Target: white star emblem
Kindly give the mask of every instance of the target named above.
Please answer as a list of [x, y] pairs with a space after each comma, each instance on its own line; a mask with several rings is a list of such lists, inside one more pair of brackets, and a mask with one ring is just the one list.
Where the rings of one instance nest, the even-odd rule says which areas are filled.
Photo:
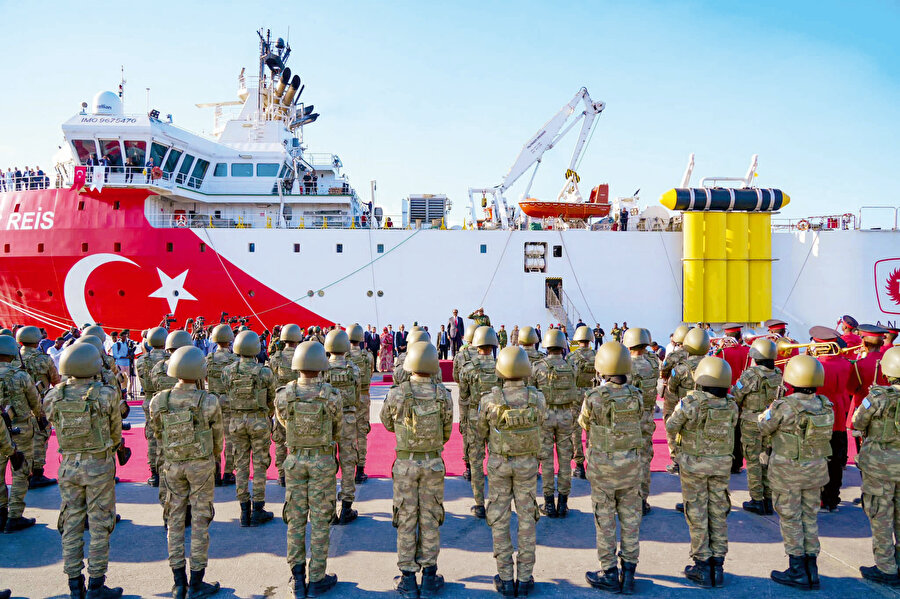
[[185, 290], [184, 283], [189, 270], [186, 270], [176, 277], [172, 278], [165, 274], [161, 269], [157, 268], [161, 283], [161, 287], [149, 295], [149, 297], [166, 299], [169, 305], [170, 313], [175, 313], [179, 300], [191, 300], [196, 301], [195, 297]]

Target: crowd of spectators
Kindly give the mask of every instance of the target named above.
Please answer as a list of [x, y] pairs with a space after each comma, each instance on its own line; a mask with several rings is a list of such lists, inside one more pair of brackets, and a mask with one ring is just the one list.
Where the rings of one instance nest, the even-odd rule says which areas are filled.
[[7, 168], [5, 172], [0, 167], [0, 192], [7, 192], [49, 188], [50, 184], [50, 179], [39, 166], [32, 168], [25, 166], [23, 170], [16, 166]]

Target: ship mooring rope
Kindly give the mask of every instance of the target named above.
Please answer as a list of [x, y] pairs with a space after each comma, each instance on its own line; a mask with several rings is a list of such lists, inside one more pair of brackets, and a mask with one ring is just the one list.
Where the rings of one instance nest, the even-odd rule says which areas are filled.
[[479, 306], [483, 306], [486, 298], [492, 286], [494, 280], [501, 264], [510, 240], [515, 229], [510, 228], [504, 247], [498, 260], [495, 268], [491, 278], [488, 284]]
[[225, 265], [220, 254], [211, 242], [211, 238], [209, 234], [208, 229], [204, 228], [203, 230], [208, 244], [215, 254], [221, 265], [223, 270], [228, 277], [238, 294], [247, 307], [261, 324], [266, 330], [268, 327], [245, 298], [243, 292], [239, 289]]

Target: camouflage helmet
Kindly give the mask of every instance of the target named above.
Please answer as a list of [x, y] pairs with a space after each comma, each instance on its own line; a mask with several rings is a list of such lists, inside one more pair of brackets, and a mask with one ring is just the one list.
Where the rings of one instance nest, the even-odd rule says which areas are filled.
[[234, 333], [230, 326], [223, 323], [214, 327], [210, 335], [210, 341], [217, 343], [231, 343], [234, 339]]
[[815, 388], [824, 385], [824, 368], [818, 360], [809, 355], [798, 355], [790, 358], [785, 367], [783, 378], [784, 382], [794, 387], [807, 388]]
[[414, 330], [409, 333], [407, 337], [407, 344], [410, 345], [417, 342], [430, 342], [430, 334], [422, 329], [418, 330]]
[[625, 375], [631, 374], [632, 370], [632, 361], [630, 353], [626, 347], [621, 343], [617, 341], [609, 341], [600, 346], [596, 354], [594, 364], [596, 372], [602, 376]]
[[300, 343], [294, 353], [291, 366], [293, 371], [325, 371], [329, 368], [326, 352], [323, 346], [316, 341], [308, 341]]
[[524, 379], [530, 377], [532, 374], [531, 364], [523, 348], [515, 346], [509, 346], [499, 351], [496, 364], [496, 372], [502, 378], [507, 380], [514, 379]]
[[349, 338], [351, 342], [357, 344], [363, 342], [365, 338], [365, 333], [362, 327], [358, 323], [352, 325], [347, 329], [347, 333]]
[[573, 341], [578, 342], [590, 342], [593, 337], [591, 329], [587, 325], [577, 327], [573, 336]]
[[181, 330], [176, 330], [169, 333], [166, 338], [165, 345], [165, 350], [173, 351], [183, 346], [193, 345], [193, 341], [191, 336], [187, 331]]
[[302, 332], [299, 326], [296, 324], [291, 323], [283, 326], [280, 332], [280, 341], [299, 343], [303, 338]]
[[258, 334], [250, 330], [239, 332], [234, 341], [234, 352], [243, 357], [255, 357], [261, 352], [261, 342]]
[[895, 346], [885, 351], [882, 356], [880, 365], [882, 372], [886, 377], [892, 378], [900, 378], [900, 346]]
[[679, 344], [683, 342], [686, 335], [690, 329], [687, 325], [679, 325], [675, 330], [672, 335], [672, 339], [674, 343]]
[[533, 345], [539, 342], [538, 336], [533, 327], [529, 326], [524, 326], [520, 328], [519, 333], [518, 341], [519, 345]]
[[100, 339], [101, 342], [105, 342], [106, 338], [106, 335], [102, 327], [98, 325], [93, 325], [85, 328], [81, 331], [81, 336], [87, 335], [91, 335], [95, 336]]
[[640, 346], [648, 346], [652, 341], [650, 333], [647, 329], [635, 327], [625, 331], [622, 342], [628, 349], [634, 349]]
[[706, 330], [698, 327], [694, 327], [685, 335], [682, 344], [690, 355], [699, 356], [704, 355], [708, 352], [710, 345], [710, 337]]
[[183, 380], [195, 381], [204, 379], [206, 376], [206, 363], [205, 356], [202, 350], [192, 345], [178, 348], [168, 360], [167, 371], [167, 375], [171, 377]]
[[749, 357], [755, 360], [775, 360], [777, 353], [777, 348], [775, 343], [769, 339], [765, 338], [760, 338], [753, 341], [749, 350]]
[[335, 354], [341, 354], [349, 352], [351, 348], [349, 337], [346, 332], [340, 329], [334, 329], [329, 331], [325, 338], [324, 347], [327, 352]]
[[11, 356], [18, 356], [19, 350], [18, 346], [14, 338], [10, 335], [3, 334], [5, 335], [0, 335], [0, 355]]
[[436, 348], [429, 341], [417, 341], [409, 344], [406, 357], [403, 362], [403, 369], [407, 372], [433, 375], [440, 372], [440, 367]]
[[696, 385], [707, 387], [729, 388], [731, 385], [732, 371], [730, 366], [724, 359], [712, 356], [707, 356], [700, 361], [693, 374], [693, 379]]
[[101, 372], [102, 364], [100, 352], [90, 343], [75, 343], [64, 349], [60, 357], [59, 368], [60, 374], [79, 378], [87, 378], [96, 376]]
[[499, 340], [493, 328], [488, 326], [479, 326], [475, 331], [470, 343], [476, 347], [490, 346], [497, 347], [499, 346]]
[[105, 354], [105, 349], [101, 340], [97, 337], [93, 335], [82, 335], [72, 344], [87, 344], [91, 345], [96, 348], [101, 355]]
[[543, 341], [543, 346], [548, 349], [553, 348], [557, 348], [561, 349], [566, 347], [566, 340], [561, 330], [557, 329], [550, 329], [544, 334]]
[[152, 348], [164, 349], [168, 333], [163, 327], [156, 327], [148, 331], [146, 338], [147, 342]]
[[40, 330], [34, 326], [26, 326], [19, 329], [16, 333], [16, 340], [21, 344], [36, 344], [40, 342], [42, 336]]
[[0, 328], [0, 336], [8, 336], [13, 337], [13, 333], [10, 329], [6, 328]]
[[474, 323], [470, 323], [472, 324], [467, 325], [464, 334], [464, 341], [467, 343], [471, 343], [473, 338], [474, 334], [478, 327], [478, 325]]

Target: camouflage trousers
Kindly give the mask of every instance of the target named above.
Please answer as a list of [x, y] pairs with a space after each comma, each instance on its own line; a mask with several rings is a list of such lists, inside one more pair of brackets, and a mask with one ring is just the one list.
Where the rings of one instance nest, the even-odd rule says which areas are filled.
[[[532, 576], [535, 562], [536, 524], [540, 517], [540, 513], [536, 499], [536, 480], [538, 472], [538, 458], [531, 456], [506, 457], [492, 454], [488, 460], [488, 470], [490, 478], [489, 494], [486, 509], [486, 521], [492, 530], [494, 556], [496, 560], [498, 573], [502, 580], [527, 580]], [[512, 503], [514, 499], [518, 523], [518, 554], [516, 560], [517, 572], [514, 572], [513, 561], [514, 548], [511, 536]]]
[[270, 451], [271, 439], [271, 420], [262, 412], [234, 412], [228, 428], [233, 442], [236, 473], [236, 494], [239, 502], [251, 501], [251, 496], [249, 488], [250, 466], [252, 456], [253, 474], [252, 500], [261, 502], [265, 500], [266, 473], [271, 461]]
[[780, 528], [786, 553], [793, 556], [804, 555], [818, 555], [820, 548], [818, 533], [817, 513], [820, 503], [820, 487], [806, 489], [793, 489], [789, 491], [773, 490], [773, 501], [775, 510], [780, 520]]
[[[22, 429], [19, 434], [12, 436], [12, 440], [17, 444], [18, 448], [25, 456], [25, 462], [17, 472], [10, 466], [12, 482], [8, 490], [5, 482], [0, 487], [0, 508], [8, 506], [10, 518], [22, 517], [25, 507], [25, 498], [29, 485], [29, 477], [32, 471], [33, 453], [34, 419], [26, 420], [13, 420], [13, 426]], [[9, 461], [7, 457], [0, 457], [0, 471], [5, 475]]]
[[486, 453], [484, 440], [479, 438], [476, 428], [478, 416], [477, 406], [469, 406], [467, 410], [465, 441], [467, 455], [471, 470], [471, 485], [476, 506], [485, 506], [485, 485], [484, 462]]
[[752, 500], [771, 499], [772, 492], [769, 486], [768, 475], [768, 465], [762, 463], [760, 455], [767, 450], [770, 444], [769, 438], [763, 439], [755, 420], [741, 420], [741, 443], [746, 466], [749, 493]]
[[573, 449], [572, 445], [574, 422], [572, 406], [555, 406], [550, 405], [541, 431], [542, 441], [542, 449], [540, 458], [543, 492], [545, 496], [554, 494], [554, 446], [559, 470], [556, 486], [560, 495], [569, 495], [571, 488]]
[[272, 441], [275, 446], [275, 464], [280, 477], [285, 477], [285, 472], [283, 464], [287, 456], [286, 435], [286, 431], [283, 425], [276, 418], [273, 423], [272, 436]]
[[572, 432], [573, 454], [573, 459], [577, 465], [583, 465], [585, 460], [584, 441], [584, 430], [575, 424], [580, 413], [583, 402], [575, 402], [573, 409], [573, 428]]
[[601, 569], [605, 570], [617, 566], [616, 515], [618, 517], [621, 534], [621, 550], [619, 554], [623, 561], [637, 564], [639, 555], [639, 537], [642, 514], [642, 500], [639, 486], [622, 489], [607, 488], [602, 485], [604, 481], [593, 479], [591, 483], [591, 496], [595, 521], [597, 552]]
[[42, 432], [39, 428], [35, 427], [33, 439], [33, 459], [32, 468], [44, 468], [46, 464], [47, 443], [51, 435], [52, 428], [48, 425], [45, 431]]
[[[663, 406], [663, 424], [667, 421], [672, 414], [679, 400], [677, 396], [665, 390]], [[670, 461], [675, 462], [675, 458], [677, 454], [677, 446], [676, 439], [677, 433], [671, 433], [666, 430], [666, 437], [668, 449], [669, 449]]]
[[727, 527], [727, 516], [731, 509], [731, 502], [728, 490], [729, 476], [696, 474], [681, 469], [680, 473], [685, 516], [689, 529], [691, 541], [690, 555], [694, 560], [706, 561], [711, 557], [724, 557], [728, 550]]
[[224, 457], [224, 467], [223, 472], [228, 473], [233, 473], [235, 461], [234, 456], [234, 445], [230, 433], [230, 423], [233, 416], [232, 412], [229, 410], [222, 410], [223, 419], [224, 439], [223, 449]]
[[[459, 420], [459, 424], [458, 422], [459, 431], [463, 441], [463, 457], [465, 462], [468, 463], [469, 438], [468, 429], [468, 424], [469, 404], [458, 404]], [[477, 412], [477, 405], [476, 407], [476, 414]]]
[[871, 523], [873, 552], [875, 559], [875, 564], [879, 570], [887, 574], [896, 574], [898, 570], [896, 558], [897, 551], [900, 546], [900, 484], [896, 481], [877, 478], [867, 474], [864, 470], [862, 477], [863, 507]]
[[306, 528], [308, 519], [311, 525], [308, 577], [312, 583], [324, 578], [329, 549], [331, 520], [335, 512], [336, 479], [337, 465], [333, 452], [320, 453], [301, 449], [298, 454], [290, 453], [285, 460], [286, 491], [283, 518], [287, 526], [287, 561], [290, 566], [306, 563]]
[[188, 507], [190, 507], [192, 517], [190, 551], [190, 571], [204, 570], [208, 564], [209, 538], [209, 525], [214, 516], [214, 474], [215, 462], [213, 456], [204, 460], [193, 460], [181, 462], [166, 462], [165, 484], [168, 490], [167, 497], [168, 527], [167, 536], [170, 568], [181, 568], [186, 565], [185, 552], [185, 520]]
[[358, 459], [357, 434], [357, 416], [355, 412], [344, 412], [342, 425], [338, 442], [338, 453], [341, 472], [341, 485], [339, 496], [340, 501], [355, 501], [355, 476]]
[[360, 403], [357, 412], [357, 435], [358, 457], [358, 466], [363, 469], [366, 465], [367, 449], [367, 436], [371, 430], [370, 419], [370, 407], [371, 403], [369, 390], [366, 389], [360, 393]]
[[399, 570], [406, 572], [417, 572], [422, 568], [436, 565], [440, 547], [440, 537], [439, 528], [444, 520], [444, 509], [443, 505], [445, 468], [442, 458], [435, 458], [425, 460], [397, 459], [392, 467], [393, 487], [393, 525], [397, 530], [397, 549]]
[[145, 396], [145, 398], [142, 403], [142, 408], [145, 418], [145, 438], [148, 443], [147, 458], [150, 469], [158, 471], [158, 459], [159, 455], [158, 448], [158, 442], [156, 438], [152, 433], [149, 426], [147, 425], [150, 421], [149, 405], [152, 397]]
[[[643, 445], [640, 460], [641, 474], [640, 495], [643, 500], [649, 499], [650, 494], [651, 470], [651, 465], [654, 454], [653, 438], [652, 434], [643, 433], [642, 436]], [[649, 412], [649, 418], [652, 422], [653, 418], [652, 413]], [[648, 417], [646, 412], [644, 418]]]
[[90, 539], [88, 551], [88, 575], [93, 578], [104, 576], [108, 569], [110, 536], [115, 527], [115, 468], [114, 455], [111, 450], [108, 457], [92, 458], [87, 454], [63, 455], [58, 473], [61, 504], [57, 527], [62, 537], [63, 568], [69, 578], [77, 578], [83, 570], [85, 517], [89, 519]]

